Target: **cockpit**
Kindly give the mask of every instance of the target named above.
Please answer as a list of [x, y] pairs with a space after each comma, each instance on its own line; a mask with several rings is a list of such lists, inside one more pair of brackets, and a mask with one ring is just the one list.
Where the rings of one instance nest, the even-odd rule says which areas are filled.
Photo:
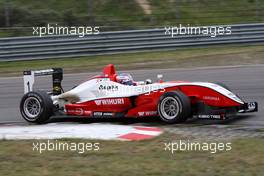
[[121, 73], [116, 76], [116, 80], [118, 83], [131, 86], [134, 85], [133, 76], [132, 78], [131, 74], [127, 73]]
[[121, 84], [132, 86], [145, 84], [150, 84], [153, 82], [149, 79], [145, 80], [147, 81], [142, 81], [136, 82], [134, 81], [132, 75], [128, 73], [121, 73], [117, 74], [115, 70], [115, 68], [113, 64], [110, 64], [106, 66], [103, 70], [103, 76], [106, 77], [110, 78], [111, 81], [117, 82]]

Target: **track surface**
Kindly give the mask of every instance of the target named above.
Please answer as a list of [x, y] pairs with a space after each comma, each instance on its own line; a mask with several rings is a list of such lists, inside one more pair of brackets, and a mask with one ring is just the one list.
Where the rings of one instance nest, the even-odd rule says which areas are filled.
[[[128, 71], [133, 75], [135, 80], [144, 80], [149, 78], [155, 81], [157, 74], [163, 74], [165, 80], [184, 80], [197, 81], [220, 82], [227, 84], [234, 92], [238, 94], [246, 101], [257, 101], [259, 104], [259, 112], [228, 123], [238, 125], [245, 125], [264, 126], [264, 121], [263, 114], [264, 110], [263, 106], [264, 102], [264, 65], [259, 65], [257, 66], [248, 66], [226, 67], [187, 69], [172, 69], [150, 70], [146, 70]], [[19, 102], [23, 94], [23, 81], [22, 76], [20, 77], [0, 78], [0, 122], [8, 122], [12, 121], [19, 122], [24, 122], [20, 115], [19, 108]], [[68, 74], [64, 75], [63, 86], [65, 91], [98, 73], [82, 73], [80, 74]], [[43, 89], [50, 90], [51, 84], [51, 78], [43, 77], [41, 78], [37, 78], [35, 85]]]

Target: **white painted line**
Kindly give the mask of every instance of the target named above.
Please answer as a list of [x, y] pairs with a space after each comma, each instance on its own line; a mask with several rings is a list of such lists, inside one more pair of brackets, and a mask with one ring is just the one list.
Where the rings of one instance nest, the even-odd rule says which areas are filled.
[[[16, 125], [12, 126], [4, 125], [0, 126], [0, 139], [16, 140], [19, 139], [49, 139], [72, 138], [96, 139], [105, 140], [124, 140], [119, 136], [126, 136], [130, 134], [138, 134], [137, 136], [132, 138], [128, 138], [127, 140], [140, 140], [152, 138], [161, 134], [163, 132], [157, 128], [152, 128], [155, 130], [151, 132], [151, 128], [143, 129], [146, 127], [137, 127], [125, 125], [100, 124], [96, 123], [90, 124], [71, 124], [51, 123], [53, 124], [38, 125], [24, 126]], [[142, 128], [139, 130], [136, 128]]]
[[132, 131], [135, 133], [147, 135], [156, 136], [162, 133], [159, 131], [152, 131], [138, 130], [134, 130], [136, 131]]

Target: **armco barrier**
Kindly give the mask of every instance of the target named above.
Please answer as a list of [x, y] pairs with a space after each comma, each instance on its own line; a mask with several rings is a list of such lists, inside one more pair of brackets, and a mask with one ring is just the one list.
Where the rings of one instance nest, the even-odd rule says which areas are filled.
[[215, 45], [222, 45], [233, 44], [237, 45], [246, 44], [255, 44], [264, 43], [264, 23], [259, 23], [255, 24], [249, 24], [231, 25], [232, 29], [232, 35], [218, 35], [217, 37], [213, 37], [202, 35], [179, 35], [172, 37], [169, 35], [165, 35], [165, 29], [130, 30], [128, 31], [102, 32], [97, 35], [89, 35], [81, 38], [77, 36], [61, 36], [29, 37], [23, 37], [1, 38], [0, 41], [0, 61], [30, 60], [39, 59], [55, 58], [74, 57], [98, 55], [132, 52], [137, 52], [155, 50], [168, 50], [186, 47], [208, 46]]

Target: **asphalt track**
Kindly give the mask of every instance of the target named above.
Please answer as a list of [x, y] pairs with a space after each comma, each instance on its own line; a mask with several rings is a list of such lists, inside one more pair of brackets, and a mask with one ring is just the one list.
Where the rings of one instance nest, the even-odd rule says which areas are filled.
[[[227, 124], [234, 125], [248, 125], [264, 127], [264, 119], [263, 114], [264, 110], [263, 106], [264, 102], [264, 65], [254, 65], [252, 66], [217, 67], [185, 69], [166, 69], [144, 70], [128, 71], [133, 75], [135, 80], [144, 80], [149, 78], [155, 81], [157, 74], [163, 74], [165, 80], [184, 80], [197, 81], [220, 82], [227, 84], [230, 88], [234, 92], [240, 95], [240, 97], [246, 101], [257, 101], [259, 104], [259, 112], [249, 115], [244, 115], [231, 121], [226, 122]], [[25, 122], [20, 115], [19, 108], [19, 104], [20, 100], [23, 95], [23, 81], [22, 77], [0, 77], [0, 123], [7, 122]], [[82, 73], [78, 74], [64, 74], [63, 86], [65, 90], [67, 90], [98, 73]], [[51, 86], [51, 78], [45, 77], [37, 78], [35, 89], [36, 88], [50, 90]], [[204, 123], [204, 120], [194, 120], [187, 123]], [[88, 68], [86, 72], [89, 72]], [[214, 123], [212, 120], [210, 123]]]

